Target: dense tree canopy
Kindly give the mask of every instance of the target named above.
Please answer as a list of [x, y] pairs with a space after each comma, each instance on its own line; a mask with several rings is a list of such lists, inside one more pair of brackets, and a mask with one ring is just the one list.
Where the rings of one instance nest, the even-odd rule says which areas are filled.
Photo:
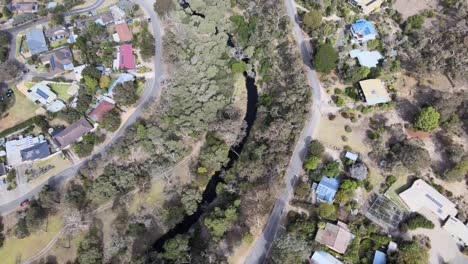
[[439, 125], [440, 114], [436, 111], [434, 107], [430, 106], [422, 109], [416, 118], [414, 123], [414, 127], [417, 129], [422, 130], [428, 132], [435, 130]]
[[320, 72], [322, 72], [326, 74], [330, 73], [336, 67], [336, 63], [338, 59], [338, 54], [331, 44], [326, 43], [320, 46], [319, 47], [315, 55], [313, 60], [313, 64], [316, 70]]

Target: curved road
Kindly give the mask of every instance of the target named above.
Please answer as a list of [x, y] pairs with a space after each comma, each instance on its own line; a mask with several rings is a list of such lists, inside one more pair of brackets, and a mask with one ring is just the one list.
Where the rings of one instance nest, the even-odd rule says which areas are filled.
[[279, 228], [281, 220], [287, 213], [284, 209], [289, 202], [293, 191], [293, 187], [298, 174], [301, 170], [306, 150], [312, 138], [315, 138], [316, 130], [321, 118], [320, 110], [322, 105], [326, 104], [325, 96], [316, 73], [312, 68], [311, 59], [308, 43], [304, 39], [302, 31], [297, 20], [297, 14], [293, 0], [284, 0], [288, 14], [293, 24], [293, 28], [297, 44], [300, 49], [305, 66], [305, 73], [309, 84], [311, 88], [313, 103], [310, 115], [302, 132], [295, 148], [291, 159], [289, 165], [285, 179], [285, 188], [278, 198], [270, 215], [267, 223], [259, 237], [255, 241], [251, 248], [248, 256], [245, 261], [246, 264], [254, 264], [263, 263]]
[[[156, 43], [155, 54], [155, 58], [153, 59], [154, 79], [147, 80], [146, 85], [135, 110], [118, 131], [107, 145], [101, 147], [98, 153], [103, 153], [107, 151], [111, 145], [115, 142], [124, 134], [126, 129], [135, 122], [140, 115], [143, 107], [146, 103], [152, 100], [156, 100], [159, 96], [162, 73], [162, 41], [159, 17], [153, 9], [153, 6], [145, 0], [131, 0], [143, 8], [151, 19], [151, 26]], [[0, 214], [5, 215], [17, 208], [22, 201], [33, 198], [40, 192], [43, 186], [47, 184], [54, 185], [58, 185], [70, 179], [75, 176], [81, 166], [87, 160], [85, 160], [51, 177], [46, 182], [34, 187], [30, 183], [19, 186], [14, 190], [7, 192], [0, 193]], [[106, 0], [98, 0], [93, 6], [83, 9], [79, 12], [85, 12], [90, 9], [94, 9], [101, 5]], [[77, 10], [72, 12], [77, 12]]]

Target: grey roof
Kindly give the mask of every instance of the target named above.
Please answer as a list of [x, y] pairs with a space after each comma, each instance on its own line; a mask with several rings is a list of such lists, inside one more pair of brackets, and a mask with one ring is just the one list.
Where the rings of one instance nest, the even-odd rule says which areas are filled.
[[364, 164], [360, 163], [356, 163], [354, 164], [353, 164], [350, 170], [350, 175], [351, 177], [360, 181], [364, 180], [367, 176], [368, 174], [368, 170], [366, 166]]
[[57, 25], [50, 28], [48, 28], [45, 32], [45, 36], [48, 38], [54, 38], [52, 37], [63, 35], [64, 37], [68, 37], [69, 35], [69, 33], [67, 29], [62, 25]]
[[73, 124], [65, 129], [55, 136], [54, 135], [54, 139], [61, 148], [65, 147], [74, 142], [84, 135], [85, 134], [89, 132], [94, 128], [87, 120], [83, 118]]
[[6, 175], [6, 171], [5, 167], [3, 163], [0, 163], [0, 176], [2, 176]]
[[44, 63], [50, 63], [51, 68], [52, 72], [56, 73], [56, 74], [64, 72], [66, 70], [71, 70], [70, 65], [70, 63], [72, 67], [73, 62], [73, 58], [72, 53], [69, 47], [65, 46], [48, 52], [43, 54], [41, 54], [40, 58], [43, 64]]
[[48, 49], [45, 37], [43, 31], [39, 29], [35, 29], [26, 33], [26, 39], [28, 48], [30, 51], [32, 55], [38, 54], [42, 52], [48, 51]]
[[47, 142], [45, 141], [43, 142], [35, 145], [31, 147], [20, 151], [21, 155], [23, 161], [40, 159], [48, 157], [50, 154], [49, 146]]

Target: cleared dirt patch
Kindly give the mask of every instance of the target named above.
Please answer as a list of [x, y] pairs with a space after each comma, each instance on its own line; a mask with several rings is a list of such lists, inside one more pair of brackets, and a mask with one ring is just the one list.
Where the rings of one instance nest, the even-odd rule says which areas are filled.
[[412, 0], [414, 1], [406, 0], [396, 0], [396, 2], [393, 7], [399, 12], [402, 14], [403, 19], [405, 19], [409, 17], [410, 16], [415, 15], [423, 11], [424, 10], [430, 9], [434, 9], [438, 6], [438, 1], [436, 0], [416, 0], [418, 1]]

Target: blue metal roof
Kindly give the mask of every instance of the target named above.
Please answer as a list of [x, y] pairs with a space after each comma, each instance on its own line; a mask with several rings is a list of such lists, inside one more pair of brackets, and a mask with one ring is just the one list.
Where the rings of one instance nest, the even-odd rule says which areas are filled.
[[334, 197], [336, 193], [338, 190], [340, 181], [339, 180], [335, 178], [323, 177], [320, 182], [316, 189], [317, 197], [320, 200], [329, 202], [333, 202]]
[[357, 34], [362, 34], [363, 36], [372, 35], [370, 34], [375, 35], [376, 33], [375, 29], [371, 23], [364, 19], [358, 19], [355, 23], [351, 25], [353, 31]]
[[46, 42], [43, 31], [39, 29], [35, 29], [26, 33], [26, 40], [28, 48], [30, 51], [32, 55], [38, 54], [42, 52], [48, 51], [47, 43]]
[[47, 142], [42, 142], [31, 147], [20, 151], [21, 155], [23, 161], [40, 159], [48, 157], [50, 154], [49, 146]]
[[376, 251], [374, 257], [373, 264], [386, 264], [386, 254], [380, 251]]

